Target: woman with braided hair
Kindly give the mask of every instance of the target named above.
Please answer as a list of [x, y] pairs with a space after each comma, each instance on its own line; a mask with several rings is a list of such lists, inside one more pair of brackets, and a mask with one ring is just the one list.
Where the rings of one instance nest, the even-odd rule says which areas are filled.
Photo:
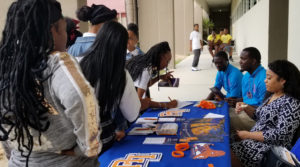
[[54, 0], [18, 0], [12, 4], [8, 11], [6, 24], [3, 33], [3, 37], [0, 44], [0, 139], [8, 144], [11, 150], [11, 156], [9, 162], [9, 167], [29, 166], [33, 167], [42, 166], [52, 167], [57, 166], [99, 166], [97, 160], [97, 156], [101, 150], [102, 145], [99, 139], [100, 132], [99, 127], [98, 105], [92, 89], [81, 73], [78, 65], [74, 59], [66, 53], [64, 53], [66, 45], [66, 24], [61, 12], [60, 4]]
[[171, 59], [171, 51], [168, 42], [164, 41], [166, 42], [161, 42], [151, 47], [145, 55], [136, 56], [129, 60], [126, 67], [130, 74], [132, 78], [142, 105], [142, 109], [145, 109], [149, 107], [158, 108], [175, 108], [177, 105], [177, 100], [172, 100], [167, 103], [163, 103], [152, 101], [149, 96], [147, 98], [146, 90], [155, 83], [161, 79], [167, 81], [172, 77], [172, 72], [168, 72], [163, 75], [159, 75], [160, 70], [165, 69], [168, 65], [168, 64]]

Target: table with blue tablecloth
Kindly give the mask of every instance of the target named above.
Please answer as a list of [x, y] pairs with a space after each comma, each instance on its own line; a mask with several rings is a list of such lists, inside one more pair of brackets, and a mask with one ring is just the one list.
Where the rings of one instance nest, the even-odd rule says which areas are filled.
[[[113, 146], [99, 157], [100, 167], [106, 167], [110, 166], [111, 162], [117, 159], [126, 159], [126, 155], [128, 156], [129, 153], [162, 153], [162, 156], [159, 162], [148, 162], [149, 167], [188, 167], [206, 167], [210, 164], [212, 164], [216, 167], [231, 167], [230, 156], [229, 133], [230, 126], [229, 121], [229, 117], [228, 104], [224, 103], [221, 107], [217, 107], [216, 109], [204, 109], [196, 107], [192, 105], [183, 108], [190, 109], [190, 112], [184, 113], [183, 117], [188, 119], [191, 118], [202, 118], [208, 113], [220, 114], [225, 116], [225, 122], [224, 135], [223, 142], [213, 142], [213, 146], [210, 148], [216, 150], [221, 150], [225, 152], [225, 156], [215, 157], [210, 157], [206, 159], [192, 159], [190, 155], [190, 150], [185, 151], [185, 156], [181, 158], [175, 158], [170, 154], [175, 150], [174, 145], [148, 145], [142, 144], [146, 137], [163, 137], [152, 134], [154, 135], [140, 136], [126, 136], [123, 140], [119, 142], [115, 142]], [[140, 117], [156, 117], [161, 110], [148, 110]], [[133, 165], [128, 162], [127, 166], [136, 167], [144, 167], [146, 163], [141, 163], [141, 165], [137, 165], [138, 163]], [[137, 126], [134, 123], [131, 127]], [[191, 145], [194, 143], [190, 143], [190, 147]]]

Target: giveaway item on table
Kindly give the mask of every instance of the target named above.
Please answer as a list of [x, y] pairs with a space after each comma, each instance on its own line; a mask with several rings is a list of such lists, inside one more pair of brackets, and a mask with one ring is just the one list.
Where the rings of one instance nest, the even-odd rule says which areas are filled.
[[188, 112], [191, 110], [187, 109], [178, 109], [174, 108], [172, 109], [168, 109], [170, 110], [163, 111], [158, 114], [159, 117], [182, 117], [184, 112]]
[[171, 108], [165, 111], [179, 112], [185, 113], [190, 112], [190, 109], [185, 109], [175, 108]]
[[209, 113], [205, 115], [204, 118], [224, 118], [224, 115], [217, 114], [211, 113]]
[[223, 137], [225, 133], [224, 130], [224, 118], [204, 118], [200, 119], [191, 119], [187, 120], [181, 124], [180, 137], [180, 141], [184, 141], [190, 139], [192, 140], [190, 141], [210, 142], [223, 142]]
[[172, 151], [172, 156], [176, 158], [180, 158], [184, 157], [184, 151], [188, 150], [190, 148], [188, 143], [179, 143], [175, 144], [175, 151]]
[[182, 122], [186, 120], [185, 118], [172, 118], [164, 117], [160, 118], [156, 117], [141, 117], [140, 119], [139, 117], [135, 123], [138, 124], [152, 124], [157, 123], [178, 122]]
[[206, 159], [210, 157], [217, 157], [224, 156], [225, 154], [225, 152], [221, 150], [214, 150], [209, 147], [214, 145], [213, 144], [205, 143], [197, 143], [193, 145], [191, 149], [191, 157], [194, 159]]
[[215, 109], [216, 107], [216, 106], [213, 102], [205, 100], [201, 100], [203, 101], [199, 101], [201, 102], [197, 104], [196, 107], [200, 107], [204, 109]]
[[135, 127], [131, 129], [128, 133], [128, 135], [146, 135], [153, 134], [155, 132], [155, 128], [148, 127], [150, 128], [142, 127]]
[[141, 117], [137, 119], [135, 123], [137, 124], [152, 123], [156, 123], [158, 121], [158, 117]]
[[157, 124], [156, 130], [156, 134], [159, 135], [177, 135], [178, 128], [178, 124], [176, 123], [163, 123], [161, 124]]
[[177, 143], [178, 141], [178, 139], [176, 138], [159, 137], [158, 137], [146, 137], [143, 143], [143, 144], [147, 144], [162, 145], [173, 145]]
[[194, 105], [196, 107], [203, 108], [203, 107], [205, 108], [212, 109], [214, 108], [212, 104], [210, 103], [213, 103], [216, 108], [221, 108], [223, 106], [224, 102], [224, 101], [207, 100], [206, 100], [203, 100], [199, 102]]
[[113, 167], [132, 166], [132, 167], [134, 166], [139, 167], [137, 166], [144, 167], [148, 167], [149, 163], [161, 162], [160, 161], [161, 159], [163, 154], [161, 153], [128, 153], [130, 154], [126, 154], [125, 157], [121, 157], [113, 160], [111, 161], [108, 167]]
[[160, 123], [156, 124], [156, 127], [135, 127], [128, 132], [128, 135], [148, 135], [154, 133], [155, 131], [157, 135], [177, 135], [178, 128], [178, 124], [176, 123]]
[[169, 111], [163, 111], [159, 113], [158, 116], [161, 117], [182, 117], [183, 113], [183, 112]]

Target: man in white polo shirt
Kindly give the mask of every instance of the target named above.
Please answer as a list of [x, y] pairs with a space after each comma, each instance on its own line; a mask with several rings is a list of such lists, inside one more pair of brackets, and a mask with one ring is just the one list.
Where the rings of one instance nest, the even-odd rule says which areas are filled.
[[201, 50], [203, 50], [203, 44], [202, 37], [199, 31], [199, 26], [198, 24], [194, 24], [194, 29], [191, 33], [190, 36], [190, 51], [193, 51], [194, 55], [194, 57], [192, 65], [192, 71], [199, 71], [199, 69], [197, 68], [199, 60], [200, 54], [201, 54]]

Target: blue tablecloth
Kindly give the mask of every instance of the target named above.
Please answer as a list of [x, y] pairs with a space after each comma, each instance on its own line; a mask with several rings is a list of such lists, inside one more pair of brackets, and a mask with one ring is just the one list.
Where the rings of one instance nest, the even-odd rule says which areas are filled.
[[[151, 162], [147, 165], [150, 167], [197, 167], [206, 167], [210, 164], [212, 164], [216, 167], [231, 167], [230, 157], [229, 132], [230, 127], [229, 120], [228, 104], [224, 103], [222, 107], [211, 110], [208, 110], [195, 107], [192, 105], [184, 107], [190, 109], [190, 112], [182, 114], [184, 118], [201, 118], [208, 113], [212, 113], [225, 115], [225, 134], [223, 142], [215, 142], [211, 149], [216, 150], [221, 150], [226, 152], [224, 156], [219, 157], [209, 158], [202, 160], [199, 159], [195, 160], [190, 157], [190, 150], [185, 151], [185, 156], [182, 158], [176, 158], [172, 157], [171, 153], [175, 150], [174, 145], [144, 145], [142, 144], [146, 136], [147, 137], [154, 137], [157, 135], [143, 136], [126, 136], [126, 138], [119, 142], [115, 142], [112, 148], [103, 153], [99, 158], [100, 166], [103, 167], [107, 167], [114, 160], [119, 158], [123, 158], [129, 153], [148, 153], [155, 152], [163, 154], [160, 162]], [[157, 115], [161, 110], [149, 110], [143, 114], [142, 117], [152, 117]], [[162, 135], [157, 137], [163, 137]], [[192, 143], [189, 145], [192, 146]]]

